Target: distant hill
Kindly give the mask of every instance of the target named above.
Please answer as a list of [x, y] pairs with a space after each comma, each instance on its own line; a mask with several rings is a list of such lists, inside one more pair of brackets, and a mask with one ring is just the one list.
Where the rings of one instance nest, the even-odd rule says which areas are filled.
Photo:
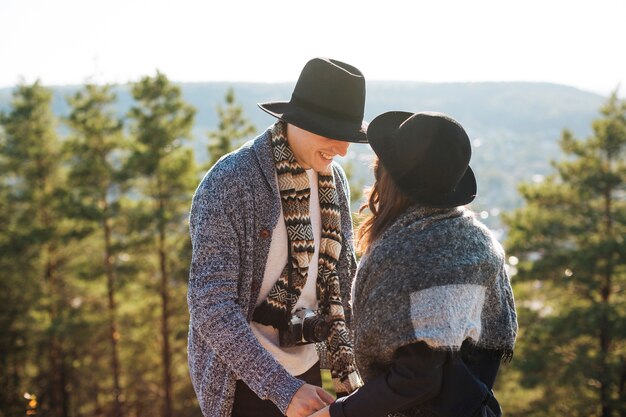
[[[577, 137], [586, 137], [591, 131], [590, 122], [599, 115], [598, 110], [606, 99], [600, 95], [557, 84], [516, 82], [445, 83], [395, 82], [373, 81], [367, 83], [366, 120], [370, 120], [380, 113], [391, 110], [419, 111], [434, 110], [447, 113], [456, 119], [465, 127], [473, 141], [474, 152], [471, 164], [475, 171], [479, 182], [478, 197], [472, 207], [477, 210], [487, 210], [491, 216], [485, 220], [491, 227], [498, 228], [497, 212], [520, 206], [521, 200], [517, 193], [517, 184], [521, 181], [531, 181], [551, 171], [550, 160], [561, 157], [557, 142], [564, 127], [572, 130]], [[193, 146], [200, 161], [206, 159], [206, 132], [217, 127], [216, 106], [223, 102], [228, 87], [234, 88], [237, 101], [243, 106], [245, 114], [260, 132], [275, 120], [259, 109], [255, 103], [266, 101], [288, 100], [294, 83], [236, 83], [208, 82], [180, 84], [185, 99], [197, 109]], [[356, 183], [369, 185], [373, 181], [369, 166], [372, 154], [368, 145], [352, 145], [347, 159], [352, 165]], [[82, 87], [78, 86], [54, 87], [53, 111], [60, 116], [67, 115], [69, 110], [64, 98]], [[116, 86], [119, 113], [124, 114], [133, 104], [127, 85]], [[7, 111], [10, 103], [11, 89], [0, 89], [0, 111]]]

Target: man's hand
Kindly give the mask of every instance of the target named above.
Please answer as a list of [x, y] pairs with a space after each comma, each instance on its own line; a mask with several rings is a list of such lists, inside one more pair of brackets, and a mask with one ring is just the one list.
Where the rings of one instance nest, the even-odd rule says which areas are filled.
[[334, 401], [334, 397], [321, 388], [310, 384], [304, 384], [294, 395], [287, 409], [286, 417], [306, 417], [323, 408]]

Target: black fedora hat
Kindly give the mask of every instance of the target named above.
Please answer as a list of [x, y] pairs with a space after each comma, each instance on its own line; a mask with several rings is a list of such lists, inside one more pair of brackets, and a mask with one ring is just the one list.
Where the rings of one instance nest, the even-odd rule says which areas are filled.
[[449, 208], [467, 204], [475, 199], [477, 188], [475, 176], [469, 165], [471, 154], [471, 146], [469, 138], [462, 126], [455, 120], [445, 114], [436, 112], [426, 112], [414, 113], [394, 111], [380, 114], [369, 125], [367, 135], [370, 144], [384, 167], [390, 174], [396, 185], [413, 200], [426, 206], [440, 208]]
[[365, 100], [365, 81], [363, 75], [357, 68], [337, 60], [325, 58], [314, 58], [305, 65], [296, 84], [289, 102], [276, 102], [258, 103], [259, 107], [271, 115], [310, 132], [333, 139], [350, 142], [367, 143], [366, 131], [368, 125], [363, 121]]

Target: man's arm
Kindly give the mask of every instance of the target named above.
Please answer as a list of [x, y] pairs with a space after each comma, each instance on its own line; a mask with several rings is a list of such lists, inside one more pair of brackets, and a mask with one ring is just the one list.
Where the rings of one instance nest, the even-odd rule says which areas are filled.
[[[242, 196], [211, 183], [211, 179], [206, 177], [194, 196], [190, 218], [190, 229], [193, 248], [188, 295], [188, 300], [190, 315], [190, 325], [200, 338], [221, 360], [261, 398], [271, 400], [285, 413], [294, 395], [304, 383], [289, 374], [260, 344], [252, 332], [242, 310], [241, 306], [237, 303], [240, 265], [239, 238], [243, 229], [242, 223], [238, 229], [234, 224], [233, 214], [229, 207], [236, 205], [243, 211]], [[199, 358], [190, 357], [190, 362]]]

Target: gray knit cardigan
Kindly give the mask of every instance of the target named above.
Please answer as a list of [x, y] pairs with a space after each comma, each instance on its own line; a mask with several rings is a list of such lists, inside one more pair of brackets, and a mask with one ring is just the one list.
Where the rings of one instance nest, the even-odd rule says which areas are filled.
[[[188, 343], [188, 356], [191, 379], [203, 413], [205, 417], [227, 417], [231, 415], [236, 379], [242, 379], [261, 399], [271, 399], [284, 414], [291, 399], [304, 382], [293, 377], [260, 345], [249, 326], [262, 282], [273, 232], [281, 211], [268, 129], [258, 137], [218, 161], [202, 180], [193, 197], [190, 216], [190, 231], [193, 250], [191, 264], [188, 293], [190, 320]], [[343, 244], [337, 268], [340, 279], [342, 297], [348, 326], [351, 318], [350, 289], [356, 268], [353, 246], [352, 223], [349, 206], [349, 190], [345, 174], [338, 164], [332, 163], [340, 202]], [[326, 359], [322, 353], [321, 362], [324, 367]]]

